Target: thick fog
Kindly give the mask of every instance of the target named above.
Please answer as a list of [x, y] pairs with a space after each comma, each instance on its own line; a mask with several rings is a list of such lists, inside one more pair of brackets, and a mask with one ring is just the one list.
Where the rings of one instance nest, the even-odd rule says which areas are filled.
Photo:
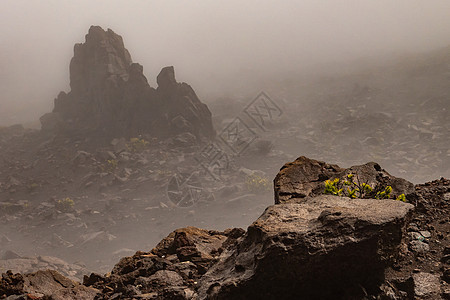
[[110, 28], [121, 35], [134, 61], [144, 65], [144, 72], [152, 86], [156, 85], [155, 78], [162, 67], [174, 64], [178, 80], [189, 82], [205, 102], [211, 101], [210, 97], [233, 93], [245, 87], [245, 80], [254, 81], [259, 78], [270, 78], [284, 77], [289, 73], [321, 67], [327, 64], [359, 59], [428, 51], [450, 44], [450, 2], [446, 0], [424, 1], [408, 0], [386, 1], [314, 1], [67, 1], [51, 0], [37, 1], [3, 0], [0, 4], [0, 125], [37, 120], [40, 115], [51, 110], [53, 100], [60, 90], [69, 90], [68, 66], [73, 53], [73, 45], [84, 41], [84, 37], [90, 25], [99, 25], [105, 28]]
[[[394, 0], [205, 1], [81, 0], [44, 0], [38, 1], [0, 0], [0, 274], [19, 257], [56, 256], [74, 264], [68, 272], [79, 279], [90, 270], [105, 273], [122, 257], [151, 249], [174, 229], [189, 226], [218, 230], [236, 227], [246, 228], [274, 203], [274, 179], [283, 165], [304, 155], [306, 175], [300, 172], [298, 181], [280, 184], [301, 189], [311, 189], [320, 194], [321, 181], [343, 173], [326, 173], [339, 168], [325, 166], [315, 172], [317, 160], [346, 168], [367, 163], [375, 179], [359, 180], [358, 171], [365, 177], [366, 167], [345, 170], [356, 175], [361, 198], [389, 198], [418, 203], [413, 185], [450, 176], [450, 0]], [[94, 26], [89, 34], [88, 42], [78, 48], [72, 71], [72, 92], [69, 85], [69, 65], [74, 53], [74, 44], [85, 42], [85, 36], [92, 25], [110, 28], [121, 37], [134, 62], [140, 63], [150, 86], [157, 88], [156, 77], [161, 73], [157, 90], [148, 87], [138, 66], [132, 65], [117, 36]], [[388, 181], [404, 183], [405, 191]], [[395, 181], [400, 177], [411, 182]], [[19, 260], [18, 267], [27, 265]]]

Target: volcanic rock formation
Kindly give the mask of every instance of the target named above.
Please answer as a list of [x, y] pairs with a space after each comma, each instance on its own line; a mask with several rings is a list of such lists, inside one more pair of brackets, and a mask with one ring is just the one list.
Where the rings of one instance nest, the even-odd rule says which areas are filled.
[[319, 196], [323, 193], [323, 182], [328, 179], [332, 179], [336, 178], [345, 179], [348, 174], [357, 174], [357, 180], [361, 183], [366, 183], [375, 188], [382, 186], [391, 186], [393, 195], [398, 195], [402, 194], [409, 195], [414, 192], [414, 185], [406, 180], [391, 175], [377, 163], [371, 162], [346, 169], [340, 168], [339, 166], [301, 156], [293, 162], [287, 163], [283, 166], [274, 180], [275, 200], [276, 204], [291, 202], [291, 199]]
[[176, 83], [173, 67], [165, 67], [157, 77], [158, 89], [150, 87], [143, 73], [143, 67], [137, 63], [133, 63], [130, 54], [124, 46], [122, 38], [110, 29], [104, 31], [100, 26], [91, 26], [87, 35], [85, 43], [75, 45], [73, 57], [70, 64], [70, 85], [71, 89], [70, 93], [61, 92], [55, 100], [53, 112], [41, 117], [42, 130], [67, 134], [78, 134], [111, 137], [130, 137], [146, 134], [157, 137], [167, 137], [188, 132], [199, 138], [212, 138], [215, 134], [212, 124], [210, 111], [206, 105], [200, 101], [194, 91], [187, 83]]
[[[275, 192], [279, 196], [276, 204], [268, 207], [258, 219], [245, 230], [236, 228], [221, 232], [190, 227], [175, 230], [149, 252], [138, 251], [133, 256], [122, 258], [107, 276], [93, 273], [83, 278], [83, 284], [76, 283], [54, 271], [39, 271], [29, 274], [5, 272], [0, 279], [0, 298], [23, 299], [28, 295], [37, 299], [154, 299], [440, 299], [449, 297], [450, 251], [449, 239], [443, 234], [449, 232], [448, 224], [450, 191], [450, 181], [444, 178], [422, 185], [414, 186], [405, 180], [391, 176], [376, 163], [370, 163], [345, 169], [303, 156], [285, 165], [275, 179]], [[323, 194], [326, 179], [339, 178], [350, 172], [358, 175], [360, 179], [373, 185], [390, 184], [394, 193], [404, 193], [411, 204], [389, 199], [357, 199]]]

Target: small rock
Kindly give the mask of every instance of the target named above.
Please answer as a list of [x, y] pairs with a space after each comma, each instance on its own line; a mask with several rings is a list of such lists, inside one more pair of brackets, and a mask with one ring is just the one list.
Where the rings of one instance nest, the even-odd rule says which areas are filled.
[[418, 224], [413, 223], [409, 224], [409, 225], [407, 229], [408, 232], [419, 232], [419, 229], [417, 225]]
[[183, 285], [184, 282], [181, 276], [177, 273], [173, 271], [165, 270], [160, 270], [148, 278], [149, 281], [154, 281], [155, 283], [168, 285], [171, 286]]
[[428, 239], [431, 238], [431, 233], [428, 231], [421, 231], [419, 232], [424, 238]]
[[429, 245], [421, 241], [417, 240], [414, 240], [410, 242], [409, 245], [410, 250], [417, 253], [425, 253], [429, 251]]
[[408, 234], [412, 241], [413, 240], [418, 240], [423, 241], [424, 237], [418, 232], [412, 231], [414, 232], [409, 232]]
[[380, 288], [382, 292], [383, 299], [390, 300], [397, 300], [398, 298], [395, 293], [393, 289], [390, 286], [383, 284], [380, 287]]

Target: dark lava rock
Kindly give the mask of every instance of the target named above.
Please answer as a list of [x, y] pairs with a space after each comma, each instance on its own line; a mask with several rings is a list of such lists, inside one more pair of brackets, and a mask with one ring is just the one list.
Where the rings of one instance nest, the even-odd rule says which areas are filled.
[[[346, 169], [301, 157], [294, 162], [285, 165], [275, 179], [276, 205], [271, 206], [247, 229], [229, 229], [221, 232], [190, 227], [175, 230], [149, 252], [137, 252], [134, 256], [122, 258], [108, 275], [93, 274], [85, 277], [81, 286], [53, 271], [23, 275], [6, 272], [0, 284], [0, 297], [28, 293], [58, 299], [164, 299], [415, 299], [434, 299], [448, 296], [448, 257], [450, 250], [447, 238], [449, 209], [447, 196], [450, 191], [450, 180], [443, 179], [416, 186], [411, 193], [411, 183], [391, 176], [375, 162]], [[406, 193], [409, 200], [415, 200], [416, 208], [411, 204], [393, 200], [353, 199], [323, 194], [323, 180], [344, 177], [350, 173], [355, 173], [371, 185], [391, 185], [396, 193]], [[430, 250], [419, 254], [409, 243], [422, 242]], [[175, 84], [169, 68], [160, 80], [167, 81], [165, 87]], [[34, 289], [28, 288], [33, 281]], [[406, 227], [411, 231], [406, 236]], [[408, 224], [413, 219], [415, 224]]]
[[2, 274], [2, 277], [0, 283], [0, 298], [1, 298], [12, 295], [22, 294], [24, 283], [23, 275], [18, 273], [13, 275], [12, 271], [6, 271], [8, 272]]
[[199, 293], [201, 299], [349, 299], [359, 294], [361, 285], [368, 291], [374, 292], [383, 280], [385, 267], [391, 263], [397, 252], [402, 236], [402, 231], [413, 208], [411, 204], [390, 200], [364, 200], [322, 195], [318, 197], [302, 199], [301, 203], [292, 203], [270, 206], [257, 221], [250, 226], [244, 238], [228, 256], [224, 256], [201, 278]]
[[290, 199], [304, 198], [308, 196], [314, 196], [321, 195], [324, 190], [324, 181], [328, 179], [340, 178], [343, 179], [349, 174], [355, 174], [360, 182], [369, 184], [375, 190], [382, 187], [391, 186], [393, 195], [397, 195], [404, 194], [408, 196], [414, 193], [414, 185], [406, 180], [392, 176], [377, 163], [371, 162], [363, 165], [355, 166], [345, 169], [339, 167], [339, 166], [301, 156], [293, 162], [285, 164], [277, 175], [274, 180], [275, 200], [275, 204], [290, 202]]
[[212, 125], [211, 114], [207, 106], [200, 101], [192, 88], [187, 83], [176, 83], [174, 67], [163, 68], [157, 79], [158, 89], [151, 88], [143, 74], [143, 67], [137, 63], [133, 63], [130, 55], [123, 42], [122, 38], [110, 29], [104, 31], [100, 26], [91, 26], [87, 35], [85, 43], [75, 45], [73, 57], [70, 64], [70, 85], [71, 89], [70, 93], [61, 92], [55, 100], [54, 111], [41, 117], [42, 131], [47, 132], [55, 132], [67, 134], [73, 134], [94, 135], [100, 137], [134, 137], [144, 134], [159, 137], [167, 137], [186, 132], [193, 134], [197, 139], [214, 137], [215, 133]]
[[92, 274], [84, 278], [84, 284], [102, 290], [102, 295], [97, 299], [111, 299], [115, 295], [121, 298], [133, 297], [142, 298], [148, 297], [152, 299], [191, 299], [197, 286], [197, 282], [206, 271], [215, 263], [222, 252], [234, 246], [239, 238], [244, 234], [244, 229], [231, 229], [221, 232], [201, 229], [193, 227], [189, 227], [175, 230], [165, 238], [153, 249], [149, 252], [137, 252], [134, 256], [122, 258], [112, 271], [110, 276], [101, 276], [97, 274]]
[[318, 195], [323, 193], [323, 182], [326, 180], [336, 176], [344, 170], [336, 165], [332, 165], [324, 162], [311, 159], [301, 156], [293, 162], [287, 163], [282, 167], [274, 179], [275, 199], [276, 204], [289, 202], [290, 199], [295, 198], [303, 198], [309, 196]]

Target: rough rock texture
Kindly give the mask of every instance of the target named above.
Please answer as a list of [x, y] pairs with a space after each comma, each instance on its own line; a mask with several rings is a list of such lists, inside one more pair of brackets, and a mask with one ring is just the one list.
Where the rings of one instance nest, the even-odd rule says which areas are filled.
[[[0, 286], [0, 298], [7, 296], [19, 295], [19, 297], [13, 299], [52, 299], [56, 300], [75, 299], [94, 299], [95, 296], [99, 291], [93, 288], [84, 286], [65, 277], [53, 270], [46, 270], [24, 275], [18, 274], [13, 274], [10, 270], [6, 273], [2, 274], [2, 278]], [[20, 298], [20, 295], [24, 297]]]
[[[134, 256], [122, 258], [108, 275], [93, 274], [85, 277], [81, 286], [56, 273], [49, 271], [27, 275], [4, 273], [0, 282], [0, 298], [18, 299], [29, 292], [37, 299], [93, 299], [100, 299], [448, 299], [450, 294], [450, 242], [449, 238], [450, 226], [450, 180], [442, 178], [422, 185], [416, 185], [410, 194], [408, 182], [390, 177], [375, 163], [343, 169], [303, 157], [283, 168], [277, 178], [280, 191], [299, 191], [279, 203], [269, 207], [246, 231], [236, 228], [221, 232], [190, 227], [175, 230], [149, 252], [137, 252]], [[346, 172], [356, 173], [372, 184], [389, 184], [408, 195], [407, 200], [416, 205], [393, 200], [355, 199], [321, 194], [323, 180], [337, 176], [345, 176]], [[294, 172], [299, 165], [302, 170], [309, 170], [306, 177], [302, 172]], [[282, 177], [287, 174], [302, 187]]]
[[450, 179], [441, 178], [441, 179], [415, 186], [415, 192], [412, 202], [416, 207], [410, 223], [407, 228], [408, 234], [404, 236], [400, 256], [393, 266], [386, 270], [386, 283], [392, 288], [397, 299], [450, 299], [450, 201]]
[[344, 170], [336, 165], [332, 165], [324, 162], [311, 159], [301, 156], [293, 162], [287, 163], [281, 168], [274, 180], [275, 200], [276, 204], [288, 202], [290, 198], [301, 198], [321, 194], [323, 190], [323, 182], [328, 179], [337, 176]]
[[187, 227], [175, 231], [163, 240], [150, 252], [137, 252], [134, 256], [122, 258], [118, 264], [114, 267], [110, 275], [105, 277], [97, 274], [92, 274], [84, 278], [84, 285], [92, 286], [102, 291], [102, 295], [97, 299], [108, 299], [116, 297], [129, 297], [159, 299], [191, 299], [197, 286], [197, 281], [217, 259], [224, 250], [235, 245], [236, 239], [244, 234], [244, 230], [236, 228], [222, 232], [200, 229], [193, 227]]
[[414, 285], [414, 289], [415, 299], [435, 299], [439, 297], [440, 293], [440, 283], [439, 276], [437, 275], [422, 272], [412, 275]]
[[54, 111], [41, 117], [42, 131], [103, 136], [119, 136], [130, 137], [145, 134], [161, 137], [166, 137], [186, 132], [192, 133], [198, 138], [212, 138], [215, 133], [212, 125], [211, 114], [207, 106], [200, 101], [193, 90], [187, 83], [176, 83], [173, 67], [164, 67], [158, 77], [158, 89], [151, 88], [143, 74], [143, 67], [136, 63], [132, 63], [131, 56], [124, 46], [122, 38], [110, 29], [104, 31], [100, 26], [92, 26], [87, 34], [85, 43], [75, 45], [73, 57], [70, 64], [70, 85], [71, 89], [70, 93], [61, 92], [55, 100]]
[[389, 185], [393, 188], [392, 194], [397, 195], [402, 194], [409, 195], [414, 192], [414, 185], [406, 180], [392, 176], [378, 164], [373, 162], [358, 166], [354, 166], [347, 169], [340, 168], [339, 166], [301, 156], [294, 161], [284, 165], [274, 180], [275, 200], [276, 204], [290, 202], [290, 199], [297, 198], [304, 198], [308, 196], [316, 196], [322, 194], [324, 189], [324, 181], [328, 179], [342, 178], [351, 173], [358, 176], [359, 180], [370, 185], [375, 188], [378, 187], [385, 187]]
[[266, 209], [262, 216], [250, 226], [243, 240], [233, 252], [211, 268], [203, 277], [200, 283], [200, 298], [227, 299], [294, 299], [304, 297], [304, 299], [346, 299], [355, 295], [355, 291], [362, 293], [360, 286], [371, 292], [375, 291], [378, 285], [383, 281], [384, 269], [395, 255], [402, 236], [402, 230], [414, 206], [391, 200], [354, 200], [347, 198], [332, 196], [320, 196], [315, 198], [302, 199], [302, 203], [290, 203], [272, 206]]

